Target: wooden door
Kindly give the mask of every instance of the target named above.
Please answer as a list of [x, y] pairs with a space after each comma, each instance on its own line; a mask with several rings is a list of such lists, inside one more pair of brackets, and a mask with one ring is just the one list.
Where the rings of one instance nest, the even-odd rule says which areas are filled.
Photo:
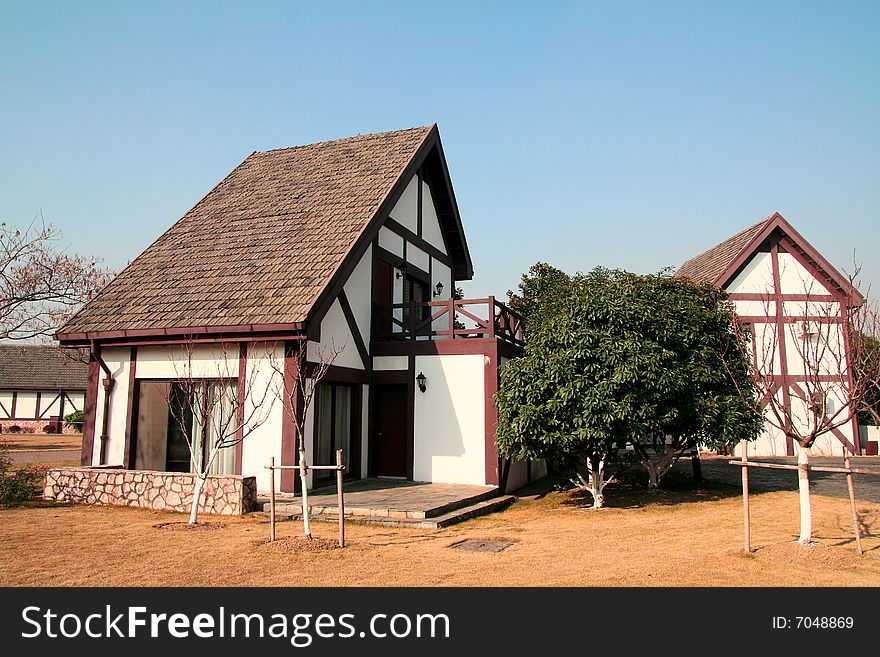
[[403, 385], [374, 385], [371, 390], [374, 397], [374, 409], [373, 437], [376, 463], [375, 474], [380, 477], [407, 477], [407, 387]]

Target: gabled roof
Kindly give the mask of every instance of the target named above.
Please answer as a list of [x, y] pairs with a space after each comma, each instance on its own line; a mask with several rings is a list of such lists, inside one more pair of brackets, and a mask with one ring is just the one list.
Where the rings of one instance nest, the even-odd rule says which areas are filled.
[[78, 360], [58, 347], [38, 345], [0, 344], [0, 390], [65, 390], [74, 391], [83, 390], [87, 387], [88, 369], [87, 364]]
[[777, 212], [762, 221], [740, 232], [708, 250], [686, 261], [674, 275], [679, 278], [686, 278], [699, 282], [708, 282], [719, 288], [725, 288], [745, 266], [756, 252], [767, 246], [771, 240], [777, 242], [782, 238], [787, 247], [796, 251], [811, 268], [843, 296], [859, 304], [863, 299], [859, 292], [852, 286], [847, 278], [842, 275], [804, 238], [795, 229], [782, 215]]
[[686, 261], [678, 270], [674, 276], [689, 279], [699, 282], [714, 282], [762, 229], [767, 219], [743, 230], [708, 250]]
[[160, 237], [58, 331], [57, 338], [68, 343], [81, 343], [89, 339], [271, 330], [300, 331], [337, 280], [347, 273], [343, 263], [360, 256], [412, 176], [423, 164], [437, 190], [438, 212], [457, 279], [471, 278], [472, 268], [436, 125], [355, 137], [251, 154], [195, 206]]

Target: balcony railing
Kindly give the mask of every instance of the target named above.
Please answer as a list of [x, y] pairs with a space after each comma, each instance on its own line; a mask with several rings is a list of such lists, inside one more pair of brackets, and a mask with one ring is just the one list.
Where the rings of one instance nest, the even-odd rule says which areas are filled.
[[375, 307], [373, 339], [381, 341], [412, 340], [436, 340], [486, 338], [493, 337], [518, 346], [524, 345], [522, 316], [491, 296], [486, 298], [442, 301], [419, 303], [402, 303]]

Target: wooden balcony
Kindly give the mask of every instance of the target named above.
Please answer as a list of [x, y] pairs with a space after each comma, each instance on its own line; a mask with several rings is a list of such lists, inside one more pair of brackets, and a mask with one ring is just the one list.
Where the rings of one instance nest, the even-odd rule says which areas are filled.
[[374, 307], [373, 339], [378, 342], [417, 340], [462, 340], [478, 338], [495, 338], [519, 348], [524, 345], [522, 316], [491, 296], [486, 298], [428, 302], [424, 303], [396, 304]]

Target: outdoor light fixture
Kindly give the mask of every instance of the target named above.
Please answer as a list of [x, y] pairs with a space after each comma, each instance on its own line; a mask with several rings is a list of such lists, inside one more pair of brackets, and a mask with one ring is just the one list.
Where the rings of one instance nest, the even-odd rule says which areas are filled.
[[426, 390], [426, 376], [421, 371], [416, 378], [418, 385], [419, 389], [423, 394]]
[[407, 264], [404, 262], [398, 267], [398, 271], [396, 274], [396, 278], [399, 279], [404, 276], [406, 275], [407, 268]]
[[435, 290], [433, 295], [434, 297], [438, 297], [442, 294], [443, 286], [444, 288], [443, 283], [438, 281], [435, 286]]

